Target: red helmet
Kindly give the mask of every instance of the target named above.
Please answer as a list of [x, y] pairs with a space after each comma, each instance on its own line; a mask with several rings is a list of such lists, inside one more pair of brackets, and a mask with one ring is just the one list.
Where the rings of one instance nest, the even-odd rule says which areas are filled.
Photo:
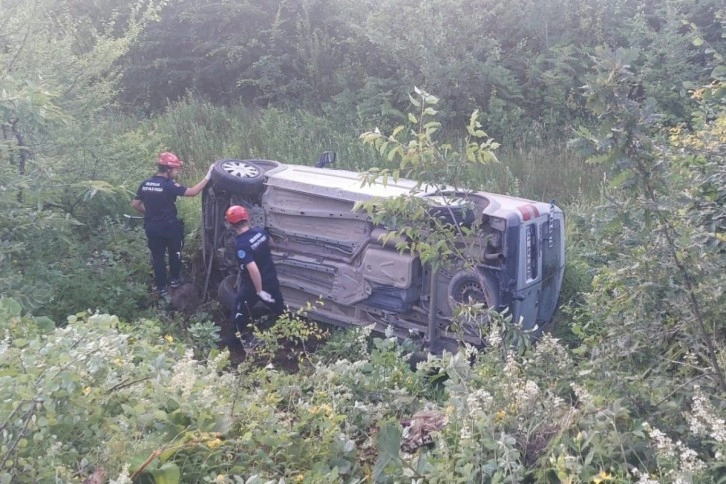
[[164, 152], [159, 155], [157, 163], [158, 165], [163, 166], [170, 168], [181, 168], [183, 163], [175, 153], [169, 152]]
[[237, 205], [229, 207], [225, 214], [226, 221], [232, 224], [236, 224], [244, 221], [248, 221], [249, 219], [248, 211], [245, 207]]

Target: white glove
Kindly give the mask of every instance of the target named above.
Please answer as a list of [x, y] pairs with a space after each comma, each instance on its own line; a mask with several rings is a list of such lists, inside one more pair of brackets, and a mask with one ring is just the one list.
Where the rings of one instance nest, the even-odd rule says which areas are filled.
[[267, 292], [263, 290], [261, 290], [261, 291], [257, 293], [258, 297], [263, 301], [266, 303], [271, 304], [275, 303], [275, 299]]
[[209, 180], [211, 179], [211, 175], [213, 170], [214, 165], [210, 165], [209, 169], [206, 175], [205, 175], [204, 179]]

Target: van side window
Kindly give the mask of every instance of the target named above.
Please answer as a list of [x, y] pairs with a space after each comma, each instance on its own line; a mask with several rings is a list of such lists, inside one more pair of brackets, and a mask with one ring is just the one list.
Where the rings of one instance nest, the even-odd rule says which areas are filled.
[[554, 274], [558, 273], [562, 265], [561, 254], [561, 224], [557, 221], [552, 224], [546, 223], [542, 224], [543, 232], [546, 232], [546, 238], [552, 240], [553, 244], [543, 244], [543, 278], [546, 278]]
[[536, 224], [530, 224], [526, 230], [526, 276], [527, 280], [533, 280], [537, 278], [538, 274], [538, 263], [537, 228]]

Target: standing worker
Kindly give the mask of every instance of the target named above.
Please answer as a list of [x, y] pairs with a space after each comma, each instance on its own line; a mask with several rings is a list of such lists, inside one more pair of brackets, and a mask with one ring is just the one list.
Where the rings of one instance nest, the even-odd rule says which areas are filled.
[[180, 173], [183, 163], [175, 153], [165, 152], [158, 156], [156, 174], [142, 182], [131, 205], [135, 210], [144, 215], [144, 225], [148, 244], [152, 257], [155, 286], [162, 298], [168, 297], [167, 284], [166, 255], [168, 250], [169, 258], [170, 286], [173, 288], [181, 286], [181, 253], [184, 235], [184, 223], [177, 217], [176, 198], [180, 196], [193, 197], [199, 195], [211, 178], [212, 165], [202, 180], [189, 189], [175, 181]]
[[254, 305], [261, 300], [269, 307], [276, 318], [284, 313], [285, 307], [275, 266], [271, 256], [270, 247], [270, 237], [264, 229], [249, 227], [249, 215], [246, 208], [238, 205], [233, 205], [228, 208], [224, 215], [229, 227], [236, 235], [236, 254], [242, 274], [241, 281], [236, 300], [234, 320], [237, 331], [241, 332], [246, 324], [250, 321]]

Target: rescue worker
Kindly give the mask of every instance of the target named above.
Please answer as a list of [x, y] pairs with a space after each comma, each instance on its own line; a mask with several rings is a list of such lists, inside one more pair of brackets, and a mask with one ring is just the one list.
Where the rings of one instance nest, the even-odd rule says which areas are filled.
[[229, 228], [233, 230], [236, 235], [235, 251], [242, 275], [235, 305], [234, 321], [238, 332], [241, 332], [251, 319], [252, 309], [258, 301], [262, 301], [268, 306], [275, 317], [279, 317], [284, 312], [285, 307], [276, 270], [270, 251], [270, 236], [263, 228], [250, 228], [249, 223], [249, 215], [246, 208], [238, 205], [233, 205], [228, 208], [225, 214], [225, 218]]
[[211, 177], [212, 165], [202, 180], [190, 189], [176, 182], [181, 170], [183, 163], [175, 153], [163, 152], [157, 158], [157, 174], [143, 181], [130, 205], [144, 216], [144, 224], [148, 246], [151, 252], [155, 286], [160, 296], [165, 299], [168, 295], [167, 284], [166, 253], [168, 252], [169, 262], [170, 287], [175, 288], [181, 286], [181, 251], [183, 246], [184, 230], [183, 222], [177, 217], [176, 199], [181, 196], [192, 197], [196, 196], [204, 189]]

